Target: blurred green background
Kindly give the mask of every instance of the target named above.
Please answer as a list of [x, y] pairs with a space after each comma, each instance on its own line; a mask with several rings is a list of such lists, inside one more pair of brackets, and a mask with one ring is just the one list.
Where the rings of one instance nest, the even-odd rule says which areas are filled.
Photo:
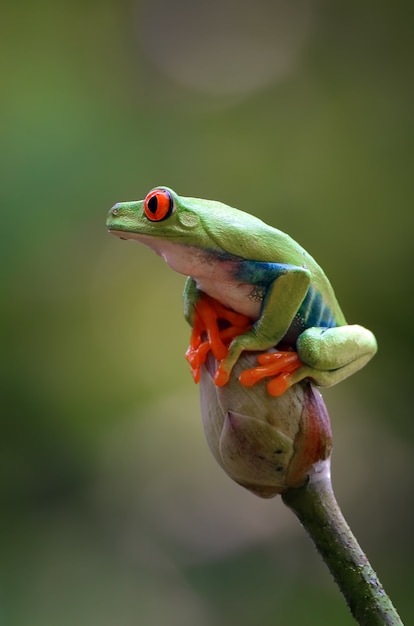
[[364, 371], [324, 394], [332, 417], [334, 435], [333, 482], [344, 513], [406, 623], [412, 623], [413, 489], [412, 349], [413, 165], [412, 8], [407, 2], [210, 1], [24, 1], [3, 5], [1, 25], [1, 147], [3, 384], [4, 392], [1, 445], [1, 554], [0, 623], [9, 626], [133, 626], [181, 626], [353, 624], [342, 598], [303, 530], [278, 498], [264, 502], [230, 481], [210, 456], [202, 431], [197, 392], [183, 357], [190, 332], [180, 313], [183, 277], [174, 274], [149, 249], [109, 237], [105, 229], [106, 212], [117, 201], [142, 198], [156, 184], [170, 185], [180, 194], [218, 199], [256, 214], [300, 241], [326, 269], [349, 320], [369, 326], [378, 336], [380, 353]]

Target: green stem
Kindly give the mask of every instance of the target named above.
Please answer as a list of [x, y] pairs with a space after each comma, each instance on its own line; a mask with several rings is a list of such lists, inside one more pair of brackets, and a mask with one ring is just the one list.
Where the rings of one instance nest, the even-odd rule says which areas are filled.
[[300, 488], [288, 490], [282, 497], [284, 502], [296, 515], [308, 533], [331, 572], [345, 599], [356, 621], [362, 626], [402, 626], [402, 622], [390, 599], [384, 590], [377, 576], [346, 522], [335, 498], [330, 480], [330, 464], [328, 460], [316, 465], [307, 484]]

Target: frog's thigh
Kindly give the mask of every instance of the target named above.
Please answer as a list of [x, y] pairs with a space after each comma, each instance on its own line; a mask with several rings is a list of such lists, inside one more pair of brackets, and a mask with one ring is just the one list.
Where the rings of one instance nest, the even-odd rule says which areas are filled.
[[292, 378], [292, 384], [306, 377], [312, 378], [319, 386], [331, 386], [351, 375], [363, 367], [375, 353], [377, 349], [375, 337], [369, 330], [357, 325], [325, 329], [315, 328], [308, 329], [298, 337], [297, 348], [300, 358], [305, 365]]
[[377, 347], [375, 337], [370, 331], [359, 325], [349, 325], [332, 328], [311, 328], [304, 331], [299, 337], [297, 343], [297, 348], [301, 361], [310, 367], [326, 371], [344, 367], [363, 358], [364, 363], [375, 354]]

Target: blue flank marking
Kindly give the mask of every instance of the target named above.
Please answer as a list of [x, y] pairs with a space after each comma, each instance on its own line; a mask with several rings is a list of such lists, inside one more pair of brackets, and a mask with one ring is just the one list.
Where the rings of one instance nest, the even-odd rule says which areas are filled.
[[239, 281], [257, 285], [261, 285], [266, 287], [277, 278], [285, 274], [296, 271], [297, 272], [299, 268], [297, 266], [288, 264], [243, 260], [238, 265], [235, 277]]
[[305, 328], [318, 327], [330, 328], [337, 325], [331, 310], [324, 302], [322, 296], [311, 286], [310, 286], [304, 300], [301, 305], [297, 315]]
[[[333, 314], [329, 306], [325, 304], [322, 296], [317, 290], [310, 286], [306, 295], [292, 323], [291, 330], [295, 329], [299, 334], [307, 328], [314, 327], [318, 327], [331, 328], [337, 325]], [[298, 266], [286, 264], [244, 260], [238, 265], [235, 277], [238, 280], [263, 287], [267, 289], [270, 283], [282, 275], [300, 270]]]

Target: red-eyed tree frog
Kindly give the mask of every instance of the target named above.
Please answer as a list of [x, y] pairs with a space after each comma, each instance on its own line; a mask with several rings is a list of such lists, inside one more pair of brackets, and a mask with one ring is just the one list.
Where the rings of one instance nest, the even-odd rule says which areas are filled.
[[332, 287], [322, 269], [310, 255], [288, 235], [245, 212], [215, 201], [179, 196], [169, 187], [157, 187], [149, 192], [144, 200], [118, 203], [110, 210], [107, 220], [108, 231], [122, 239], [132, 239], [147, 245], [163, 258], [172, 269], [188, 277], [184, 290], [184, 314], [193, 329], [192, 347], [189, 358], [195, 372], [206, 356], [202, 343], [202, 333], [207, 333], [208, 345], [219, 362], [215, 380], [217, 385], [227, 384], [233, 367], [244, 350], [262, 352], [258, 367], [241, 373], [240, 381], [248, 386], [265, 377], [276, 377], [268, 386], [270, 394], [280, 395], [290, 386], [306, 378], [321, 386], [330, 386], [344, 379], [364, 366], [377, 350], [375, 336], [360, 325], [348, 325], [337, 301]]

